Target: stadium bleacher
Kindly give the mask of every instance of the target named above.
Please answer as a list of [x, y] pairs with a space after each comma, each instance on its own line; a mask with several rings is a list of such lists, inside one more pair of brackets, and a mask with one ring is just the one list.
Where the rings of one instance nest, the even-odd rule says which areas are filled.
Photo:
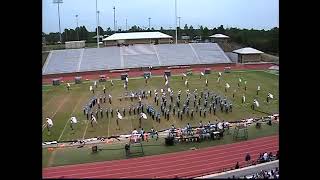
[[193, 64], [199, 64], [199, 63], [196, 58], [196, 57], [191, 48], [190, 45], [186, 44], [179, 44], [175, 45], [169, 44], [160, 44], [156, 46], [155, 47], [155, 48], [158, 53], [160, 61], [162, 66], [180, 65]]
[[43, 68], [43, 74], [53, 74], [104, 70], [132, 68], [151, 66], [155, 67], [160, 66], [185, 65], [194, 64], [206, 64], [229, 63], [233, 63], [230, 59], [216, 43], [191, 43], [189, 44], [161, 44], [157, 45], [143, 44], [134, 45], [130, 46], [94, 48], [82, 49], [55, 50], [51, 51], [47, 58], [46, 63]]
[[76, 72], [80, 59], [80, 57], [82, 49], [71, 49], [67, 50], [56, 50], [51, 52], [51, 55], [49, 55], [45, 65], [44, 64], [43, 74], [54, 74], [63, 73]]
[[211, 64], [226, 63], [230, 63], [230, 59], [228, 58], [224, 52], [219, 46], [218, 44], [214, 43], [192, 43], [190, 44], [194, 49], [196, 53], [197, 53], [201, 64]]

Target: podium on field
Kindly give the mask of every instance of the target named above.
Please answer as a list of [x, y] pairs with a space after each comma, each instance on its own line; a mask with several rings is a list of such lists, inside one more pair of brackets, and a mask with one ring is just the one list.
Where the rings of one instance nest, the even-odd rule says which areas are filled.
[[233, 135], [233, 139], [235, 140], [242, 139], [246, 139], [247, 141], [248, 137], [248, 131], [247, 126], [243, 123], [240, 124], [235, 126], [234, 132]]

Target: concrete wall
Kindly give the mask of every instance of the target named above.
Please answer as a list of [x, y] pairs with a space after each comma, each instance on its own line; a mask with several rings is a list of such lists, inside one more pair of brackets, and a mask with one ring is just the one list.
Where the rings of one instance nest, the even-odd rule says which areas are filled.
[[238, 59], [240, 63], [255, 62], [261, 61], [261, 54], [250, 54], [240, 55], [239, 53], [238, 58]]
[[85, 46], [85, 41], [73, 41], [75, 42], [71, 41], [69, 42], [65, 42], [65, 48], [67, 49], [71, 49], [84, 48]]

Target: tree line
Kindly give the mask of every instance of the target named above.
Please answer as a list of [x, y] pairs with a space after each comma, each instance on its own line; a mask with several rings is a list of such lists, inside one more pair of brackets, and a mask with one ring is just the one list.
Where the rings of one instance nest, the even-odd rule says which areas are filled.
[[[231, 38], [231, 41], [235, 42], [244, 46], [249, 46], [260, 50], [266, 52], [275, 54], [279, 54], [279, 28], [276, 27], [269, 30], [242, 29], [236, 28], [224, 28], [223, 25], [210, 29], [206, 27], [200, 26], [198, 28], [194, 28], [191, 24], [189, 27], [186, 23], [182, 29], [178, 28], [178, 39], [181, 39], [181, 36], [188, 36], [192, 40], [204, 41], [209, 40], [210, 35], [219, 33], [227, 35]], [[96, 27], [94, 32], [89, 32], [84, 25], [74, 29], [64, 29], [62, 36], [62, 42], [67, 41], [86, 40], [86, 42], [96, 42], [96, 39], [92, 38], [96, 35]], [[161, 26], [159, 30], [155, 30], [154, 28], [149, 29], [145, 29], [136, 25], [135, 25], [126, 31], [120, 29], [116, 32], [132, 32], [155, 31], [159, 31], [169, 35], [175, 38], [175, 29], [165, 29]], [[59, 33], [52, 33], [47, 34], [42, 32], [42, 36], [45, 38], [46, 44], [56, 44], [59, 40]], [[99, 35], [111, 35], [115, 32], [109, 27], [105, 30], [99, 26]]]

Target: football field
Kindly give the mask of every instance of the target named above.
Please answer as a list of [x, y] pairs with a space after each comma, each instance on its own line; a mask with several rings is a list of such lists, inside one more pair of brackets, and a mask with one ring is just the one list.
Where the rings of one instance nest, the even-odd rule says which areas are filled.
[[[110, 81], [98, 83], [98, 87], [95, 91], [95, 94], [89, 91], [89, 86], [93, 86], [93, 81], [85, 81], [81, 84], [77, 84], [71, 83], [71, 90], [67, 92], [66, 83], [63, 83], [59, 86], [43, 85], [42, 90], [43, 101], [42, 110], [43, 114], [42, 131], [43, 141], [59, 141], [81, 139], [102, 136], [107, 136], [123, 134], [128, 134], [135, 128], [139, 129], [139, 119], [138, 115], [133, 115], [129, 116], [128, 110], [129, 106], [138, 106], [138, 100], [136, 99], [131, 102], [130, 99], [120, 101], [118, 98], [124, 95], [125, 91], [123, 84], [125, 82], [119, 79], [113, 79], [114, 85], [112, 87]], [[208, 108], [206, 117], [200, 116], [198, 111], [193, 118], [184, 114], [182, 120], [178, 119], [177, 114], [173, 116], [171, 111], [169, 120], [165, 119], [162, 115], [160, 124], [154, 120], [148, 115], [148, 119], [142, 119], [142, 127], [148, 131], [153, 127], [157, 130], [169, 128], [173, 124], [177, 127], [185, 127], [187, 123], [194, 125], [198, 125], [201, 120], [205, 125], [209, 121], [213, 122], [218, 121], [234, 121], [248, 118], [265, 116], [279, 112], [278, 97], [279, 99], [278, 82], [278, 75], [263, 71], [232, 71], [229, 73], [223, 73], [219, 83], [217, 82], [218, 76], [218, 71], [204, 76], [200, 80], [200, 74], [195, 74], [182, 78], [182, 75], [168, 77], [170, 87], [174, 92], [174, 103], [176, 99], [178, 90], [181, 89], [181, 104], [183, 104], [186, 98], [186, 90], [188, 89], [192, 92], [197, 89], [199, 96], [201, 91], [214, 93], [227, 98], [227, 100], [233, 104], [232, 112], [227, 113], [221, 112], [219, 107], [217, 107], [216, 115], [210, 114]], [[158, 111], [160, 111], [160, 101], [158, 107], [154, 101], [154, 89], [160, 90], [165, 88], [163, 77], [153, 77], [149, 79], [147, 85], [142, 77], [132, 78], [129, 77], [128, 92], [132, 91], [136, 92], [141, 90], [152, 91], [152, 98], [142, 99], [142, 103], [146, 105], [151, 105]], [[107, 100], [101, 104], [103, 111], [103, 119], [99, 114], [98, 123], [92, 127], [83, 112], [83, 108], [89, 101], [92, 96], [98, 96], [103, 95], [103, 88], [104, 84], [106, 88], [106, 95], [112, 94], [112, 104], [110, 105]], [[117, 115], [107, 117], [105, 111], [106, 107], [114, 110], [119, 109], [122, 114], [122, 108], [126, 108], [126, 115], [119, 122], [120, 130], [117, 129], [116, 120]], [[50, 117], [54, 124], [49, 133], [45, 125], [44, 126], [46, 117]], [[75, 116], [78, 122], [72, 131], [70, 127], [70, 116]], [[255, 98], [261, 105], [254, 110], [250, 108]], [[269, 92], [275, 97], [267, 103], [266, 99]], [[189, 109], [194, 109], [192, 98], [191, 98]], [[258, 84], [261, 88], [258, 96], [256, 93]], [[226, 83], [230, 84], [230, 88], [225, 92]], [[184, 85], [187, 77], [189, 84], [188, 88]], [[246, 102], [242, 104], [242, 98], [243, 94], [246, 98]], [[205, 86], [206, 77], [208, 80], [208, 87]], [[239, 77], [242, 80], [238, 88]], [[244, 85], [245, 80], [247, 83], [245, 92]], [[233, 93], [236, 89], [235, 97], [233, 98]], [[170, 102], [169, 96], [167, 96], [168, 102]], [[201, 105], [203, 108], [203, 99]], [[95, 105], [94, 112], [97, 107]]]

